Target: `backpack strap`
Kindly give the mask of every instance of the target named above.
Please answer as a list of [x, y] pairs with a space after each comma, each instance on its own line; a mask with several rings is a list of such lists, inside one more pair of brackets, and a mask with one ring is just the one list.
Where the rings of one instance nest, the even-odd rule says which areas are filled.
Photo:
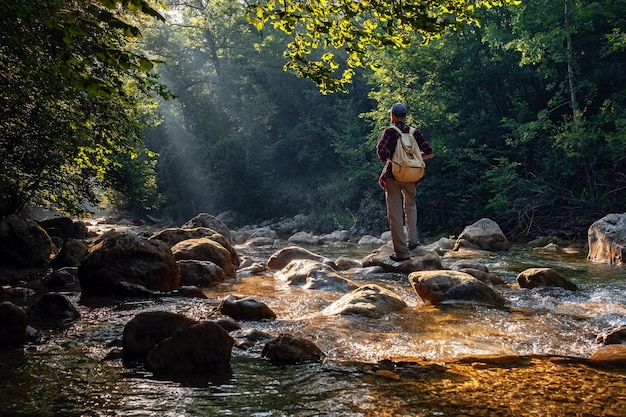
[[413, 127], [409, 127], [409, 133], [412, 139], [410, 144], [406, 145], [402, 139], [404, 132], [399, 128], [395, 125], [390, 126], [395, 129], [399, 134], [398, 140], [403, 147], [407, 153], [412, 153], [411, 151], [414, 146], [413, 145], [417, 147], [417, 143], [415, 139], [414, 138], [414, 134], [415, 128]]

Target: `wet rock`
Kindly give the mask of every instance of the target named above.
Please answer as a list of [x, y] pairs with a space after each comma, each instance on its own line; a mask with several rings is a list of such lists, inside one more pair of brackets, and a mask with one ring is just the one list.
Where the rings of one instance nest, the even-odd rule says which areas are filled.
[[471, 303], [482, 304], [501, 308], [505, 306], [505, 299], [484, 283], [469, 275], [461, 272], [455, 271], [442, 270], [440, 271], [424, 271], [411, 273], [408, 277], [411, 284], [418, 295], [425, 303], [435, 305], [445, 303]]
[[600, 334], [596, 337], [596, 343], [598, 344], [602, 343], [607, 345], [614, 344], [620, 344], [626, 342], [626, 325], [622, 325], [618, 327], [607, 331]]
[[211, 261], [221, 268], [227, 275], [233, 274], [235, 269], [235, 265], [232, 260], [230, 252], [220, 244], [211, 238], [199, 238], [195, 239], [189, 239], [178, 243], [171, 248], [172, 253], [177, 261], [184, 260], [190, 260]]
[[54, 252], [54, 246], [49, 236], [42, 227], [38, 225], [35, 221], [15, 215], [4, 218], [0, 222], [0, 265], [7, 266], [24, 268], [45, 266], [49, 263]]
[[247, 350], [252, 348], [260, 343], [270, 341], [274, 339], [274, 337], [268, 333], [255, 329], [241, 329], [234, 331], [230, 334], [236, 341], [236, 347], [240, 349]]
[[89, 248], [85, 241], [70, 238], [64, 241], [59, 252], [51, 263], [51, 266], [57, 267], [76, 267], [80, 265], [87, 256]]
[[455, 240], [448, 238], [443, 237], [436, 241], [428, 245], [424, 245], [425, 249], [437, 252], [440, 256], [452, 250], [455, 244]]
[[213, 322], [219, 325], [228, 332], [236, 331], [241, 329], [241, 325], [237, 321], [231, 317], [224, 315], [216, 315], [208, 318], [205, 320]]
[[165, 243], [155, 240], [149, 240], [129, 233], [109, 232], [102, 236], [100, 240], [91, 247], [87, 256], [77, 271], [83, 295], [136, 295], [134, 291], [143, 288], [149, 291], [169, 292], [179, 287], [180, 283], [180, 270], [170, 249]]
[[276, 314], [264, 303], [255, 300], [249, 297], [237, 297], [233, 295], [229, 295], [221, 302], [217, 309], [219, 313], [229, 316], [237, 320], [242, 320], [257, 321], [276, 318]]
[[516, 279], [520, 287], [530, 289], [540, 287], [540, 288], [559, 287], [569, 290], [575, 291], [578, 289], [576, 285], [568, 279], [556, 271], [550, 268], [530, 268], [519, 273]]
[[28, 315], [31, 325], [36, 328], [49, 329], [64, 328], [80, 317], [80, 313], [70, 300], [64, 295], [56, 293], [44, 294], [35, 304], [28, 309]]
[[244, 268], [240, 268], [236, 273], [237, 277], [240, 278], [260, 275], [265, 274], [268, 270], [265, 264], [258, 262], [256, 262]]
[[194, 374], [205, 373], [217, 374], [231, 372], [230, 364], [232, 348], [234, 344], [233, 338], [221, 327], [214, 322], [204, 321], [183, 329], [158, 343], [147, 355], [147, 365], [157, 374], [171, 374], [190, 373]]
[[385, 241], [379, 238], [373, 237], [375, 236], [365, 235], [360, 238], [357, 244], [360, 247], [366, 248], [377, 247], [381, 246], [385, 244]]
[[589, 360], [593, 363], [605, 365], [613, 365], [626, 366], [626, 345], [620, 344], [614, 344], [612, 345], [604, 346], [599, 349], [593, 354]]
[[193, 298], [206, 299], [208, 298], [204, 292], [200, 289], [194, 286], [183, 286], [173, 291], [172, 295], [188, 298]]
[[31, 288], [19, 287], [13, 287], [8, 285], [0, 287], [0, 300], [23, 300], [34, 295], [35, 291]]
[[177, 262], [180, 269], [180, 285], [192, 285], [201, 287], [225, 281], [227, 276], [224, 270], [211, 261], [192, 260], [181, 260]]
[[305, 259], [303, 260], [296, 260], [292, 261], [276, 274], [276, 280], [285, 282], [290, 285], [296, 286], [300, 286], [305, 289], [311, 289], [328, 291], [347, 292], [358, 288], [358, 285], [343, 277], [338, 274], [330, 266], [311, 260]]
[[58, 237], [64, 241], [68, 239], [87, 239], [90, 235], [87, 226], [83, 221], [75, 221], [68, 217], [56, 217], [53, 218], [42, 220], [37, 223], [46, 231], [49, 236], [54, 237]]
[[275, 340], [267, 343], [264, 348], [261, 356], [268, 359], [275, 364], [294, 364], [306, 362], [314, 362], [321, 361], [326, 355], [311, 341], [289, 335], [282, 334]]
[[168, 244], [170, 248], [183, 241], [191, 239], [207, 238], [216, 242], [229, 251], [231, 260], [234, 268], [238, 268], [240, 263], [239, 257], [230, 240], [211, 229], [204, 227], [199, 227], [195, 228], [171, 228], [165, 229], [153, 235], [148, 239], [153, 240], [159, 240]]
[[197, 321], [180, 314], [164, 311], [154, 311], [141, 313], [137, 315], [126, 324], [123, 331], [123, 349], [124, 355], [128, 358], [144, 358], [154, 346], [161, 341], [173, 335], [179, 331], [197, 323]]
[[359, 268], [362, 268], [363, 266], [360, 260], [357, 260], [349, 258], [345, 256], [339, 256], [341, 257], [337, 258], [335, 262], [337, 271], [342, 271]]
[[368, 267], [377, 266], [382, 267], [385, 272], [392, 272], [408, 274], [415, 271], [432, 270], [437, 270], [441, 269], [441, 261], [440, 257], [436, 252], [429, 250], [424, 247], [419, 246], [411, 251], [411, 258], [407, 261], [396, 262], [392, 260], [388, 257], [394, 253], [392, 243], [389, 242], [374, 251], [361, 260], [363, 267]]
[[472, 249], [477, 249], [491, 251], [507, 251], [509, 248], [509, 243], [507, 239], [496, 222], [486, 218], [483, 218], [469, 226], [465, 227], [464, 231], [460, 234], [453, 249], [456, 250], [461, 248]]
[[296, 246], [288, 246], [272, 254], [268, 260], [267, 265], [270, 270], [281, 270], [292, 261], [298, 259], [307, 259], [316, 261], [327, 264], [334, 268], [334, 262], [327, 258], [309, 251], [303, 248]]
[[587, 258], [592, 261], [618, 265], [623, 264], [626, 259], [626, 213], [621, 214], [610, 214], [595, 222], [591, 226], [588, 231], [588, 242], [589, 250]]
[[488, 273], [489, 272], [488, 268], [484, 265], [472, 260], [462, 259], [457, 261], [450, 265], [449, 269], [456, 271], [460, 271], [462, 269], [472, 269], [477, 270]]
[[391, 312], [404, 309], [407, 305], [398, 295], [378, 285], [371, 284], [365, 285], [346, 295], [333, 303], [324, 310], [324, 314], [331, 315], [357, 315], [372, 318], [379, 318]]
[[47, 276], [43, 278], [42, 283], [45, 287], [52, 291], [73, 290], [79, 291], [80, 289], [79, 283], [77, 277], [77, 267], [66, 267], [50, 272]]
[[8, 301], [0, 302], [0, 347], [14, 347], [22, 345], [27, 342], [27, 337], [28, 315], [22, 308]]
[[476, 269], [468, 268], [463, 268], [459, 270], [459, 271], [470, 275], [484, 283], [491, 286], [496, 285], [500, 285], [504, 284], [504, 281], [496, 275]]
[[185, 223], [180, 227], [190, 229], [201, 227], [212, 229], [226, 238], [230, 242], [232, 242], [232, 238], [230, 229], [220, 220], [218, 218], [207, 213], [200, 213], [193, 218]]

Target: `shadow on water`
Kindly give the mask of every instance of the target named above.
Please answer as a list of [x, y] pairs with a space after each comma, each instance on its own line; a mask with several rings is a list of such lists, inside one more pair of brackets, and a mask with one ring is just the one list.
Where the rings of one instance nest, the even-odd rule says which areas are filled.
[[[74, 296], [82, 318], [66, 330], [45, 330], [42, 343], [17, 350], [0, 350], [0, 416], [406, 416], [549, 416], [626, 416], [626, 369], [591, 366], [586, 359], [598, 348], [594, 339], [599, 332], [626, 323], [626, 281], [623, 268], [592, 264], [579, 257], [539, 254], [526, 247], [514, 247], [511, 252], [478, 259], [506, 282], [495, 289], [510, 302], [505, 310], [470, 305], [433, 307], [422, 303], [403, 276], [382, 274], [360, 279], [359, 284], [378, 283], [402, 296], [409, 307], [380, 319], [323, 315], [322, 311], [343, 294], [290, 287], [268, 275], [237, 279], [204, 290], [208, 299], [159, 298], [140, 300], [81, 300]], [[248, 350], [234, 348], [230, 374], [158, 378], [139, 364], [125, 363], [110, 353], [118, 348], [124, 325], [140, 311], [167, 310], [203, 320], [227, 294], [249, 295], [268, 304], [279, 315], [277, 320], [242, 325], [273, 334], [290, 333], [312, 340], [327, 354], [326, 362], [277, 367], [260, 358], [261, 345]], [[555, 268], [580, 286], [577, 292], [554, 289], [521, 290], [515, 283], [515, 276], [525, 268], [538, 266]], [[357, 249], [350, 247], [327, 252], [361, 258]]]

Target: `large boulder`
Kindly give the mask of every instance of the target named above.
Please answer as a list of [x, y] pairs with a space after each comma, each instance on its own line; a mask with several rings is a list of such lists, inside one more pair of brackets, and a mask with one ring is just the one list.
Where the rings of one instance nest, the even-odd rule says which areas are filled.
[[329, 259], [323, 256], [314, 253], [298, 246], [289, 246], [279, 250], [270, 256], [267, 263], [267, 267], [271, 270], [281, 270], [292, 261], [298, 259], [307, 259], [327, 264], [334, 266], [333, 262]]
[[386, 272], [404, 273], [407, 274], [417, 271], [430, 270], [437, 270], [441, 269], [441, 258], [435, 251], [429, 250], [425, 247], [419, 246], [412, 250], [410, 254], [411, 258], [406, 261], [394, 261], [389, 258], [394, 253], [392, 243], [388, 243], [374, 250], [360, 261], [364, 267], [380, 267]]
[[52, 266], [57, 267], [78, 267], [86, 257], [88, 253], [89, 247], [85, 241], [72, 238], [69, 238], [64, 241], [60, 251], [59, 252], [51, 263]]
[[505, 251], [509, 249], [509, 243], [502, 231], [497, 223], [487, 218], [483, 218], [471, 225], [466, 227], [457, 240], [453, 249], [455, 250], [462, 249], [477, 249], [490, 251], [494, 252], [499, 251]]
[[261, 357], [269, 359], [273, 364], [294, 364], [306, 362], [314, 362], [321, 361], [325, 355], [314, 343], [308, 340], [289, 335], [281, 334], [278, 338], [267, 343], [262, 352]]
[[482, 282], [468, 274], [459, 271], [443, 270], [438, 271], [423, 271], [411, 273], [408, 277], [410, 282], [417, 294], [425, 303], [434, 305], [441, 304], [471, 303], [480, 304], [502, 308], [506, 303], [505, 299], [491, 288]]
[[212, 229], [205, 227], [197, 227], [195, 228], [170, 228], [162, 230], [156, 233], [149, 238], [162, 241], [166, 243], [171, 247], [185, 240], [203, 238], [208, 238], [216, 242], [229, 251], [234, 268], [239, 268], [240, 261], [236, 251], [232, 245], [231, 241], [226, 238]]
[[8, 301], [0, 302], [0, 347], [14, 347], [26, 343], [27, 338], [27, 334], [26, 330], [28, 325], [28, 317], [26, 312], [20, 307]]
[[592, 261], [619, 265], [623, 264], [626, 259], [626, 213], [621, 214], [610, 214], [595, 222], [591, 225], [588, 231], [588, 242], [589, 250], [587, 258]]
[[49, 236], [53, 237], [57, 237], [63, 240], [66, 240], [71, 238], [76, 239], [84, 239], [89, 237], [89, 231], [86, 224], [81, 221], [75, 221], [68, 217], [55, 217], [47, 219], [38, 222], [41, 227], [46, 231]]
[[218, 218], [207, 213], [200, 213], [193, 218], [182, 225], [181, 227], [191, 229], [201, 227], [212, 229], [223, 236], [231, 242], [232, 240], [230, 229], [220, 220]]
[[133, 288], [142, 287], [150, 291], [169, 292], [179, 287], [180, 283], [180, 271], [172, 252], [166, 244], [157, 240], [149, 240], [131, 233], [115, 232], [108, 232], [97, 242], [91, 247], [87, 256], [77, 271], [83, 295], [134, 295]]
[[517, 282], [521, 288], [526, 288], [530, 289], [540, 287], [540, 288], [559, 287], [569, 290], [575, 291], [579, 288], [570, 280], [551, 268], [528, 268], [517, 275]]
[[359, 287], [358, 285], [340, 275], [333, 269], [329, 266], [316, 261], [305, 259], [301, 259], [292, 261], [276, 274], [276, 280], [285, 282], [290, 285], [299, 286], [305, 289], [310, 289], [330, 291], [345, 292], [351, 291]]
[[49, 235], [45, 231], [45, 230], [34, 221], [17, 215], [13, 215], [0, 220], [0, 265], [7, 266], [24, 268], [45, 266], [49, 263], [54, 252], [54, 247]]
[[332, 315], [357, 315], [372, 318], [379, 318], [391, 312], [404, 309], [407, 305], [398, 295], [384, 288], [374, 284], [369, 284], [361, 287], [339, 299], [325, 309], [323, 314]]
[[161, 341], [172, 336], [176, 333], [197, 323], [197, 321], [180, 314], [164, 311], [152, 311], [141, 313], [132, 318], [125, 326], [123, 332], [123, 351], [125, 356], [130, 359], [139, 358], [145, 358], [148, 353]]
[[203, 373], [218, 374], [229, 373], [231, 369], [230, 364], [232, 348], [234, 344], [233, 338], [218, 324], [208, 321], [203, 321], [176, 332], [170, 337], [159, 342], [147, 355], [147, 363], [150, 369], [157, 374], [198, 374]]
[[235, 263], [238, 265], [238, 261], [234, 263], [231, 256], [231, 252], [212, 238], [203, 237], [201, 238], [184, 240], [174, 245], [171, 249], [174, 256], [177, 261], [184, 260], [188, 260], [211, 261], [221, 268], [227, 275], [231, 275], [235, 270]]

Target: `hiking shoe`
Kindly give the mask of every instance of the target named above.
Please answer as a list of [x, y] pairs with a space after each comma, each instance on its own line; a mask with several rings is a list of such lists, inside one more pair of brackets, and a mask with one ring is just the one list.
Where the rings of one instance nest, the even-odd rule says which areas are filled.
[[416, 244], [408, 244], [409, 251], [410, 250], [412, 250], [419, 246], [419, 243], [414, 243]]
[[394, 261], [398, 262], [410, 260], [410, 256], [405, 256], [403, 257], [397, 256], [394, 254], [395, 255], [390, 255], [390, 259], [391, 259]]

